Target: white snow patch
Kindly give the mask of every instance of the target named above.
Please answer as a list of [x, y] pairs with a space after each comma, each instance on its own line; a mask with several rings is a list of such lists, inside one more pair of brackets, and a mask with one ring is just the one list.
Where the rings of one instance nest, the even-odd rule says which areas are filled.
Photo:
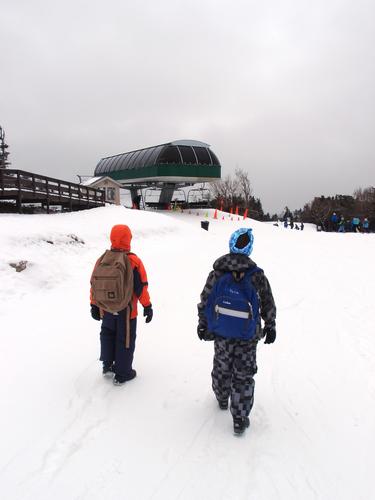
[[[8, 500], [124, 499], [198, 499], [367, 500], [372, 497], [372, 476], [375, 465], [375, 343], [373, 315], [375, 290], [374, 235], [318, 233], [307, 226], [303, 232], [253, 221], [234, 220], [220, 213], [218, 221], [213, 219], [213, 211], [195, 211], [191, 214], [143, 212], [116, 207], [107, 207], [69, 214], [41, 215], [0, 215], [0, 315], [1, 319], [0, 384], [1, 414], [0, 478], [2, 497]], [[214, 259], [226, 252], [230, 233], [240, 226], [253, 226], [255, 240], [253, 259], [264, 269], [271, 283], [278, 308], [276, 344], [259, 345], [255, 400], [249, 432], [242, 438], [233, 437], [230, 413], [218, 410], [210, 385], [213, 344], [198, 341], [196, 334], [196, 303]], [[139, 377], [119, 389], [102, 378], [99, 360], [99, 325], [89, 315], [89, 277], [96, 259], [109, 245], [108, 235], [113, 224], [127, 223], [133, 231], [133, 251], [140, 255], [147, 269], [155, 315], [149, 326], [139, 317], [135, 364]], [[19, 274], [8, 263], [25, 259], [31, 264]], [[199, 227], [206, 214], [211, 224], [207, 233]], [[85, 243], [72, 243], [72, 233]]]

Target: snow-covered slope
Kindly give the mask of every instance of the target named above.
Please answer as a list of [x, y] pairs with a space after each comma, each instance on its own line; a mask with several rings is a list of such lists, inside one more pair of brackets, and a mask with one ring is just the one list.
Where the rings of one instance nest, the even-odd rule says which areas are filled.
[[[0, 375], [1, 426], [0, 467], [1, 496], [7, 500], [217, 499], [295, 500], [367, 500], [372, 497], [372, 475], [375, 465], [375, 399], [374, 271], [375, 235], [349, 234], [325, 234], [307, 230], [302, 232], [253, 221], [211, 219], [208, 233], [199, 228], [206, 212], [160, 214], [108, 207], [79, 213], [48, 215], [0, 215], [0, 310], [1, 328]], [[229, 235], [234, 229], [246, 225], [253, 227], [256, 240], [252, 257], [265, 271], [271, 283], [278, 308], [277, 339], [274, 345], [259, 344], [255, 400], [250, 429], [241, 439], [233, 436], [230, 414], [219, 410], [209, 387], [213, 344], [200, 342], [196, 335], [196, 307], [203, 284], [215, 258], [226, 252]], [[99, 324], [91, 319], [88, 306], [90, 272], [96, 259], [108, 245], [109, 230], [116, 223], [127, 223], [133, 231], [133, 250], [141, 256], [148, 272], [155, 319], [147, 326], [140, 315], [135, 363], [138, 377], [121, 388], [102, 378], [99, 360]], [[16, 273], [9, 263], [28, 260], [26, 271]]]

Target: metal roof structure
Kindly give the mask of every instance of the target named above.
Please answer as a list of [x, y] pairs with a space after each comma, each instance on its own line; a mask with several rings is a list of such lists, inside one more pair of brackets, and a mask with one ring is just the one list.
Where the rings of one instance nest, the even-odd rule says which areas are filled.
[[95, 169], [94, 176], [108, 176], [117, 181], [125, 187], [140, 188], [150, 186], [162, 186], [166, 185], [185, 186], [205, 182], [211, 182], [221, 178], [221, 166], [217, 157], [206, 143], [192, 140], [179, 140], [155, 146], [127, 152], [101, 159]]

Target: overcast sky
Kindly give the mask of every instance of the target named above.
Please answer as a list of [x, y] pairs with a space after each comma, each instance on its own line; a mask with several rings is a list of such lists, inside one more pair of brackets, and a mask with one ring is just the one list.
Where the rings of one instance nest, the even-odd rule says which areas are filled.
[[5, 129], [12, 167], [77, 181], [76, 174], [91, 174], [101, 157], [179, 139], [197, 139], [208, 143], [221, 160], [223, 177], [239, 167], [248, 170], [256, 196], [261, 198], [265, 211], [277, 212], [287, 205], [292, 209], [301, 207], [316, 195], [352, 194], [356, 187], [374, 186], [375, 158], [375, 2], [371, 0], [131, 0], [54, 0], [0, 0], [0, 35], [1, 61], [0, 124]]

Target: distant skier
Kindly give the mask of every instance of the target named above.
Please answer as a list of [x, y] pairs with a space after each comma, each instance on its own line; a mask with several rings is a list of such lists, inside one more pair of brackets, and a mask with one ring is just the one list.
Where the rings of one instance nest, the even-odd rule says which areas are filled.
[[101, 350], [100, 359], [103, 363], [103, 375], [114, 375], [113, 381], [114, 385], [121, 385], [136, 377], [136, 372], [132, 367], [136, 338], [137, 316], [137, 304], [139, 300], [144, 309], [143, 314], [146, 318], [146, 323], [151, 322], [153, 315], [153, 311], [148, 290], [148, 282], [145, 268], [140, 258], [130, 251], [132, 234], [128, 226], [124, 225], [115, 225], [112, 229], [110, 234], [111, 250], [106, 251], [98, 260], [92, 273], [90, 294], [91, 314], [95, 320], [102, 320], [100, 336]]
[[337, 231], [339, 220], [339, 216], [335, 213], [337, 212], [333, 212], [333, 213], [330, 219], [330, 230], [335, 231]]
[[341, 218], [338, 225], [338, 232], [341, 233], [345, 233], [345, 229], [346, 223], [344, 216], [341, 216]]
[[360, 232], [360, 219], [357, 217], [353, 217], [351, 221], [352, 231], [355, 232]]
[[[231, 236], [229, 244], [230, 253], [218, 258], [214, 263], [203, 290], [198, 308], [199, 321], [197, 331], [200, 340], [214, 340], [214, 357], [212, 374], [212, 387], [221, 409], [227, 409], [229, 399], [235, 434], [242, 434], [249, 425], [249, 415], [253, 404], [255, 383], [253, 378], [257, 371], [256, 356], [257, 342], [265, 336], [265, 344], [274, 343], [276, 336], [276, 308], [270, 285], [264, 273], [249, 257], [252, 251], [254, 238], [251, 229], [243, 228], [234, 232]], [[261, 317], [264, 322], [264, 328], [261, 327]]]

